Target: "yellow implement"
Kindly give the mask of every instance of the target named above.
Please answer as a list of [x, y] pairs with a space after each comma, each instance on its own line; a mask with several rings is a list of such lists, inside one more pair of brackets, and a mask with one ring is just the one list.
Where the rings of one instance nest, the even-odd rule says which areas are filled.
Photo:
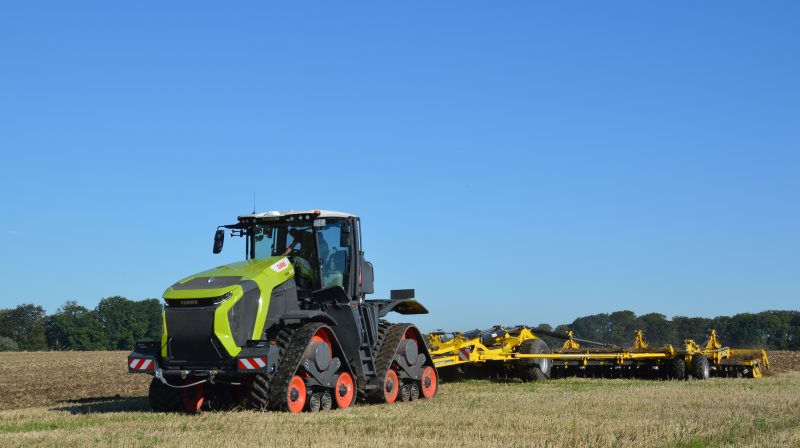
[[[563, 376], [630, 377], [684, 379], [690, 377], [705, 379], [711, 376], [759, 378], [769, 365], [766, 353], [762, 350], [733, 349], [721, 346], [713, 329], [704, 349], [688, 338], [679, 348], [668, 345], [661, 347], [649, 347], [641, 331], [636, 332], [633, 347], [625, 348], [575, 338], [571, 331], [565, 335], [523, 326], [508, 328], [497, 326], [489, 330], [449, 333], [435, 332], [428, 335], [430, 351], [434, 364], [445, 379], [456, 377], [518, 377], [524, 380], [537, 380]], [[565, 340], [562, 347], [552, 352], [540, 336], [550, 336]], [[581, 343], [595, 346], [590, 348], [582, 348]]]

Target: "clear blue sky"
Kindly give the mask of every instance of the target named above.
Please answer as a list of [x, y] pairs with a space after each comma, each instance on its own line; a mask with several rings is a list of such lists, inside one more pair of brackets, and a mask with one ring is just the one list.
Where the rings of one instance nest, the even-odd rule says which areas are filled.
[[378, 298], [394, 288], [414, 288], [433, 314], [416, 320], [424, 329], [484, 327], [497, 323], [566, 323], [581, 315], [617, 310], [707, 316], [799, 307], [800, 299], [800, 2], [431, 2], [136, 2], [4, 2], [0, 8], [0, 224], [2, 308], [36, 302], [52, 312], [69, 299], [93, 308], [100, 298], [118, 294], [134, 299], [156, 297], [182, 276], [239, 259], [243, 251], [231, 243], [220, 257], [210, 254], [214, 229], [251, 210], [255, 191], [258, 209], [336, 208], [362, 216], [367, 257], [375, 264]]

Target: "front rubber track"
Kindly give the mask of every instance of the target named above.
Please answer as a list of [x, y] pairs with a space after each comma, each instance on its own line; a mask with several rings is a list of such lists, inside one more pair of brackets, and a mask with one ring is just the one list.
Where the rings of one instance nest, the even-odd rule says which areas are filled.
[[[258, 373], [253, 376], [252, 383], [248, 388], [245, 398], [245, 407], [257, 410], [264, 410], [269, 409], [271, 384], [275, 375], [274, 373]], [[290, 344], [293, 339], [296, 328], [292, 327], [285, 327], [279, 331], [276, 340], [279, 350], [280, 359], [284, 359], [287, 350]]]
[[149, 402], [152, 409], [156, 412], [178, 412], [183, 411], [182, 390], [167, 386], [159, 379], [154, 377], [149, 387]]

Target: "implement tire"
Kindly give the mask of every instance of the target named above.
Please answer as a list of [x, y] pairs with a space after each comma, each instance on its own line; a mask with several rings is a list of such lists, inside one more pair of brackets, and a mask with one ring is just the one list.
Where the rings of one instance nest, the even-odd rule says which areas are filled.
[[152, 409], [156, 412], [178, 412], [183, 410], [183, 397], [182, 390], [173, 388], [165, 385], [158, 378], [153, 378], [149, 388], [149, 402]]
[[691, 373], [694, 378], [700, 380], [705, 380], [709, 378], [710, 374], [709, 361], [705, 355], [697, 355], [692, 358], [691, 367]]
[[672, 362], [670, 366], [669, 377], [674, 380], [685, 380], [687, 376], [687, 366], [685, 361], [683, 357], [676, 357]]
[[[517, 367], [517, 376], [524, 381], [536, 381], [549, 379], [553, 360], [545, 358], [539, 359], [519, 359]], [[526, 339], [520, 346], [519, 353], [524, 354], [543, 354], [552, 353], [544, 340], [536, 338], [537, 339]]]

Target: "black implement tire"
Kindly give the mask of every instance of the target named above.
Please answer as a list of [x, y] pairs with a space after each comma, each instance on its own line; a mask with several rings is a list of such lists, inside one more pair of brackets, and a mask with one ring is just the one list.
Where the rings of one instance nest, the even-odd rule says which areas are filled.
[[685, 380], [687, 376], [687, 368], [686, 363], [683, 357], [677, 357], [672, 360], [670, 367], [669, 375], [670, 379], [679, 380]]
[[710, 375], [710, 371], [709, 362], [705, 355], [696, 355], [692, 358], [691, 369], [691, 373], [693, 377], [697, 379], [702, 380], [708, 379]]
[[156, 412], [178, 412], [183, 410], [182, 394], [182, 390], [167, 386], [161, 382], [161, 380], [154, 377], [151, 382], [149, 389], [149, 402], [152, 409]]
[[[518, 361], [517, 370], [518, 377], [525, 381], [530, 381], [545, 380], [549, 379], [553, 360], [544, 358], [542, 359], [522, 359]], [[520, 346], [519, 353], [526, 354], [539, 354], [552, 353], [544, 340], [538, 338], [525, 340]]]

